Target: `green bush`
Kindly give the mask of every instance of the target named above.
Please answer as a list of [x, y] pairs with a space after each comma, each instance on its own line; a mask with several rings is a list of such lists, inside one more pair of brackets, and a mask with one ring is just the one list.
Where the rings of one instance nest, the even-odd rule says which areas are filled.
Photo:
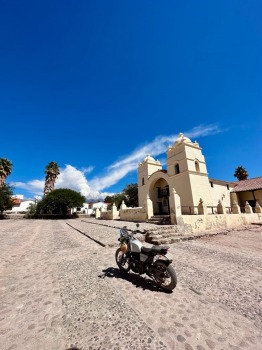
[[0, 213], [0, 220], [10, 219], [10, 217], [6, 214], [4, 214]]
[[42, 200], [37, 203], [36, 214], [53, 214], [65, 216], [70, 215], [72, 208], [81, 207], [83, 206], [85, 199], [86, 198], [79, 193], [70, 189], [57, 189], [44, 196]]

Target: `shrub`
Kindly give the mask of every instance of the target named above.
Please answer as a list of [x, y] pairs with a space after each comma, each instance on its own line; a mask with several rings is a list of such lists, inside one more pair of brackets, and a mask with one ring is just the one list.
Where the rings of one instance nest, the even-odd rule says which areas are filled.
[[55, 214], [65, 216], [69, 215], [71, 213], [71, 209], [77, 207], [82, 207], [86, 198], [79, 193], [70, 189], [58, 189], [51, 192], [45, 196], [42, 200], [38, 202], [36, 209], [36, 214]]

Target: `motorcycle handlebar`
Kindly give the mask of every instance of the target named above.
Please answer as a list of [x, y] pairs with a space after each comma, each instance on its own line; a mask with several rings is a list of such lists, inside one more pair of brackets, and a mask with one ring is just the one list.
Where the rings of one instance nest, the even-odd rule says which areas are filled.
[[133, 234], [142, 233], [140, 234], [145, 234], [148, 232], [146, 230], [142, 231], [138, 230], [125, 230], [128, 231]]
[[132, 232], [137, 233], [145, 234], [147, 231], [144, 230], [143, 232], [139, 230], [136, 230]]
[[138, 234], [136, 233], [146, 234], [148, 231], [147, 230], [141, 231], [137, 229], [138, 230], [133, 230], [127, 229], [127, 227], [125, 226], [121, 229], [120, 230], [120, 231], [122, 235], [125, 234]]

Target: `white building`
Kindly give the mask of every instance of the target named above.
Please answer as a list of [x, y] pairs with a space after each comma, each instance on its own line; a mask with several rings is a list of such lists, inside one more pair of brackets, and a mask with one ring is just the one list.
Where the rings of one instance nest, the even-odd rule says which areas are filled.
[[107, 208], [108, 204], [103, 202], [93, 202], [91, 203], [84, 203], [82, 207], [74, 208], [73, 212], [83, 213], [89, 215], [95, 214], [95, 210], [98, 208], [102, 210], [107, 210]]
[[8, 211], [8, 213], [14, 213], [12, 214], [19, 213], [17, 214], [27, 211], [30, 204], [35, 204], [35, 201], [33, 200], [24, 200], [24, 196], [22, 195], [15, 195], [11, 198], [13, 199], [14, 206], [13, 204], [12, 210]]

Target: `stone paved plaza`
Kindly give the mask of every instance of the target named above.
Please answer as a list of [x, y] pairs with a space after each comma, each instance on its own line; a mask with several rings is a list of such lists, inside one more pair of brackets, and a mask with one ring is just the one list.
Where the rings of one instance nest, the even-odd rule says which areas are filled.
[[[156, 287], [148, 278], [131, 273], [126, 276], [120, 273], [116, 265], [114, 257], [119, 231], [116, 227], [127, 225], [130, 229], [136, 226], [132, 223], [126, 223], [91, 219], [85, 220], [80, 219], [63, 221], [39, 220], [12, 220], [0, 220], [0, 350], [15, 350], [120, 349], [143, 349], [228, 350], [260, 350], [262, 342], [262, 316], [261, 305], [262, 283], [262, 226], [249, 226], [239, 230], [233, 230], [217, 236], [186, 241], [172, 244], [170, 250], [174, 259], [173, 265], [177, 273], [178, 281], [177, 288], [171, 293], [166, 293]], [[148, 224], [141, 224], [141, 229], [149, 229]]]

